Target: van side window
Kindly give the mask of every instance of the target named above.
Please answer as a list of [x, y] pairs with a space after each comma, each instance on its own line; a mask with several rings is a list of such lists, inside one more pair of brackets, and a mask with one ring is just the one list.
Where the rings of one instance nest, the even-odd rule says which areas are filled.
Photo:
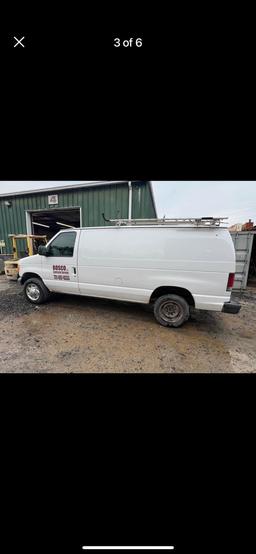
[[74, 248], [76, 236], [76, 232], [64, 232], [66, 233], [62, 233], [57, 237], [52, 242], [49, 247], [49, 256], [60, 257], [72, 257], [73, 255]]

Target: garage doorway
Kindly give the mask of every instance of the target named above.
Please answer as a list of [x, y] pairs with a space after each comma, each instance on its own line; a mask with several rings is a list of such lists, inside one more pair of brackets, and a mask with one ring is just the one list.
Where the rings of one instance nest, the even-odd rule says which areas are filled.
[[26, 212], [27, 226], [27, 230], [28, 234], [41, 235], [46, 235], [48, 241], [61, 230], [71, 228], [77, 228], [81, 226], [81, 208], [64, 208], [66, 209], [56, 208], [58, 209], [42, 210], [38, 210]]

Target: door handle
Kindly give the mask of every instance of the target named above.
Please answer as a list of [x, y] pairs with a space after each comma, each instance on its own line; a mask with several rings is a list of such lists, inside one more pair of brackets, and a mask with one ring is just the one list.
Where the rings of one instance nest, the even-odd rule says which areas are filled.
[[73, 271], [74, 275], [77, 275], [76, 267], [73, 267]]

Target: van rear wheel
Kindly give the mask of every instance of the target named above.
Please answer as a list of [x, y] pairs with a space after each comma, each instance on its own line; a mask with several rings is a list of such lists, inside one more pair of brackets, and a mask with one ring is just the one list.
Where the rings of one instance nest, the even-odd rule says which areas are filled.
[[46, 302], [50, 295], [50, 293], [42, 281], [38, 278], [30, 278], [25, 282], [24, 287], [24, 292], [26, 299], [30, 302], [34, 304], [40, 304], [44, 302]]
[[154, 315], [157, 321], [162, 325], [168, 327], [178, 327], [182, 325], [189, 317], [189, 306], [186, 300], [182, 297], [177, 295], [172, 294], [168, 294], [158, 298], [155, 302], [154, 307]]

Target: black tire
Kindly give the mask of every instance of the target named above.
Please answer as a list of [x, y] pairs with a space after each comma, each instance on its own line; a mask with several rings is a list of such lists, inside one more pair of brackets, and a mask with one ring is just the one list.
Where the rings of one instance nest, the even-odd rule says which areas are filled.
[[162, 325], [166, 327], [178, 327], [182, 325], [189, 317], [190, 313], [189, 306], [187, 302], [184, 298], [174, 294], [168, 294], [158, 298], [155, 302], [154, 307], [154, 315], [157, 321]]
[[24, 293], [27, 300], [33, 304], [39, 304], [43, 303], [47, 301], [50, 295], [49, 291], [40, 278], [31, 278], [26, 281], [24, 285]]

